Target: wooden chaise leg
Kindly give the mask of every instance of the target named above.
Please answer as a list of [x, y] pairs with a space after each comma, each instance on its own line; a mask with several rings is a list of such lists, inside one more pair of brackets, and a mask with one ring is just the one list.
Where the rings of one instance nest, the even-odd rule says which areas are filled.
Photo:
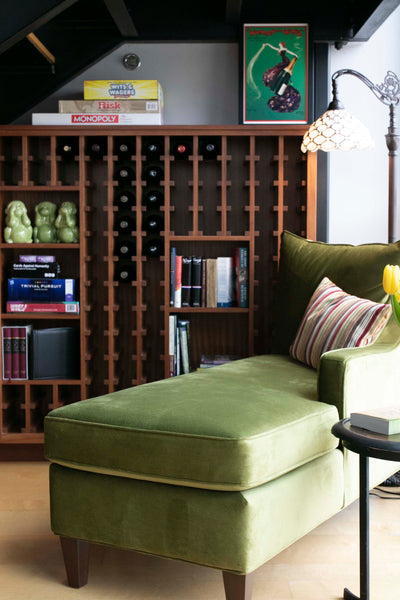
[[69, 586], [75, 588], [79, 588], [83, 586], [87, 583], [88, 579], [89, 553], [90, 546], [89, 542], [71, 538], [61, 537], [60, 535], [60, 540], [63, 554], [68, 583]]
[[227, 572], [223, 572], [223, 577], [225, 590], [225, 594], [226, 600], [251, 600], [253, 577], [254, 573], [250, 573], [245, 575], [240, 575]]

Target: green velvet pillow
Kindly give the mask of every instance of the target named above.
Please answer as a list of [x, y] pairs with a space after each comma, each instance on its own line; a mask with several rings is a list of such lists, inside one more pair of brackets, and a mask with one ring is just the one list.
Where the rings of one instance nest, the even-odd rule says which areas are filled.
[[312, 294], [323, 278], [327, 277], [349, 294], [377, 302], [383, 302], [385, 294], [382, 285], [383, 270], [386, 264], [400, 264], [400, 241], [390, 244], [365, 244], [356, 246], [309, 241], [285, 230], [281, 238], [281, 246], [279, 276], [274, 312], [272, 353], [287, 354]]

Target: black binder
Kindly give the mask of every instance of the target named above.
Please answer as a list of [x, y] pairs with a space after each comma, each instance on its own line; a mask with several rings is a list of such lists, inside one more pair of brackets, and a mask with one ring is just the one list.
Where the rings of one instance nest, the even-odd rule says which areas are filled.
[[78, 329], [71, 327], [58, 327], [54, 328], [33, 330], [30, 342], [30, 377], [33, 379], [79, 379], [80, 373], [79, 334]]

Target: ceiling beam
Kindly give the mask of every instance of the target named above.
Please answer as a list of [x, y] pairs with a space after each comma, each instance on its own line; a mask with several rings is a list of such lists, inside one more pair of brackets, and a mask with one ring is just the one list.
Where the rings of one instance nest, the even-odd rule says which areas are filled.
[[124, 0], [103, 0], [108, 10], [118, 29], [123, 37], [138, 37], [138, 32], [125, 4]]
[[18, 0], [18, 3], [12, 0], [1, 0], [0, 5], [0, 21], [2, 24], [0, 32], [0, 53], [4, 52], [15, 44], [23, 39], [30, 33], [36, 30], [75, 3], [78, 0], [42, 0], [38, 3], [30, 0]]
[[400, 4], [400, 0], [383, 0], [355, 33], [354, 37], [350, 40], [359, 42], [364, 41], [368, 41], [370, 38], [399, 5]]
[[230, 24], [239, 24], [240, 20], [242, 5], [242, 0], [226, 0], [226, 9], [225, 14], [226, 22]]

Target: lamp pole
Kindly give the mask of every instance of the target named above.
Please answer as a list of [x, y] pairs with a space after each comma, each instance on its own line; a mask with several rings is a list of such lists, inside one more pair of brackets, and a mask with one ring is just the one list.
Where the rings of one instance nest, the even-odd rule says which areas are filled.
[[400, 130], [396, 127], [394, 110], [400, 100], [400, 79], [395, 73], [388, 71], [382, 84], [378, 85], [373, 84], [370, 80], [360, 73], [351, 69], [342, 69], [335, 72], [332, 76], [333, 102], [338, 103], [336, 79], [345, 74], [350, 74], [361, 80], [374, 94], [380, 101], [389, 107], [389, 115], [390, 119], [389, 123], [388, 132], [385, 137], [388, 150], [389, 160], [388, 201], [388, 236], [389, 242], [400, 240], [400, 184], [399, 180], [400, 172], [398, 161], [398, 150], [400, 146]]

